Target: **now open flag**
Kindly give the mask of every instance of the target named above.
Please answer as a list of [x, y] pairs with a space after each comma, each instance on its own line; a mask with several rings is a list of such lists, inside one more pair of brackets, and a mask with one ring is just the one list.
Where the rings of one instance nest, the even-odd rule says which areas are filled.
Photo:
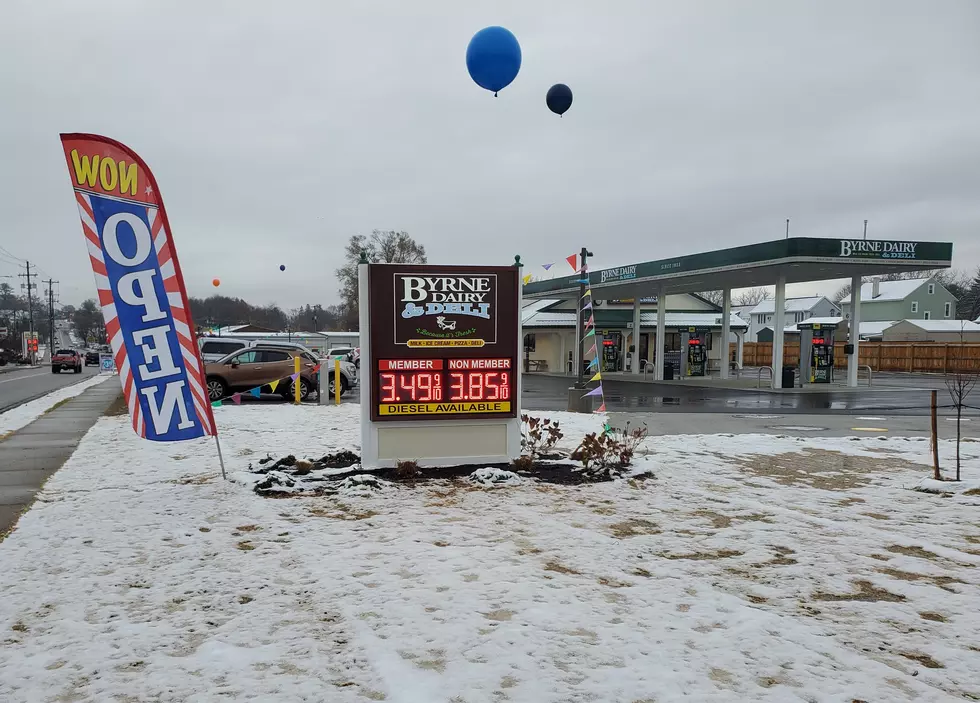
[[204, 380], [204, 369], [197, 344], [183, 280], [166, 213], [156, 182], [145, 162], [127, 146], [109, 138], [87, 134], [61, 134], [61, 138], [108, 336], [135, 432], [142, 437], [156, 441], [176, 441], [217, 434]]

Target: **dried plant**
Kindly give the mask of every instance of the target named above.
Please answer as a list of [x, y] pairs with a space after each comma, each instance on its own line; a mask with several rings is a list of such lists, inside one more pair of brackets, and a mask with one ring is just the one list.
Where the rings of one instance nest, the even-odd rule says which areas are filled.
[[531, 463], [535, 463], [541, 454], [550, 452], [564, 435], [561, 430], [557, 421], [553, 422], [549, 419], [542, 419], [525, 414], [521, 415], [522, 428], [522, 457], [528, 457]]

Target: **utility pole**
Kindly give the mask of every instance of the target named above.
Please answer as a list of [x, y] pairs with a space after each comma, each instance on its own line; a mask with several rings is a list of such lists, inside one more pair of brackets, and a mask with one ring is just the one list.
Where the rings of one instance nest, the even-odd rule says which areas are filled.
[[789, 239], [790, 220], [788, 217], [785, 222], [785, 238]]
[[47, 280], [48, 290], [49, 316], [49, 354], [53, 355], [55, 347], [54, 326], [54, 308], [53, 285], [58, 282], [51, 279]]
[[865, 239], [865, 241], [867, 237], [867, 233], [868, 219], [864, 219], [864, 230], [863, 239]]
[[[33, 337], [34, 333], [33, 305], [32, 298], [32, 276], [38, 275], [31, 273], [30, 261], [25, 261], [26, 273], [22, 274], [17, 274], [21, 277], [26, 278], [27, 283], [26, 284], [28, 304], [29, 322], [29, 328], [30, 336]], [[35, 360], [32, 351], [30, 354], [32, 365]]]

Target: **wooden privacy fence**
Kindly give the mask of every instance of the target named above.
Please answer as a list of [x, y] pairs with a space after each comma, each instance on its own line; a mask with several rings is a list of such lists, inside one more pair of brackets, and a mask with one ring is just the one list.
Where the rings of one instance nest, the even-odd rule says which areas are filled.
[[[859, 346], [859, 364], [869, 366], [875, 371], [943, 373], [952, 372], [980, 372], [980, 343], [861, 342]], [[745, 342], [743, 349], [743, 366], [771, 366], [773, 342]], [[800, 354], [800, 345], [788, 343], [784, 345], [783, 366], [798, 366]], [[834, 368], [847, 368], [847, 359], [844, 342], [836, 342], [834, 350]], [[736, 346], [733, 342], [730, 346], [730, 354], [735, 351]]]

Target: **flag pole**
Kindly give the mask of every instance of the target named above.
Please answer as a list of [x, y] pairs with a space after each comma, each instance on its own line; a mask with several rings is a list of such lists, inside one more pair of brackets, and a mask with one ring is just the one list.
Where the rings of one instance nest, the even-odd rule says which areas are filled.
[[227, 480], [226, 472], [219, 440], [217, 432], [214, 433], [214, 438], [221, 467], [222, 476], [224, 480]]

